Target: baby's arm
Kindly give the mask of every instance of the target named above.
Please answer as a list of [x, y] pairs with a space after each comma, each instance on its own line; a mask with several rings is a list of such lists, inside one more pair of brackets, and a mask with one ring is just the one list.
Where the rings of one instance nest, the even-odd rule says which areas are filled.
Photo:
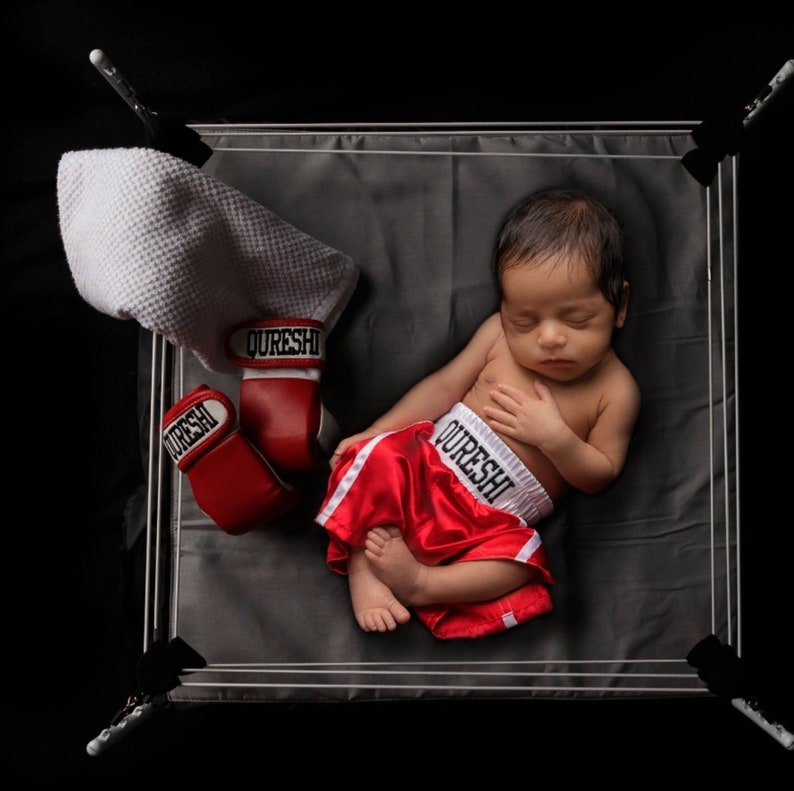
[[506, 435], [539, 448], [569, 485], [584, 492], [595, 493], [605, 489], [618, 477], [624, 465], [640, 404], [639, 390], [628, 372], [617, 378], [586, 439], [582, 439], [566, 424], [548, 387], [539, 381], [534, 384], [538, 399], [533, 399], [516, 388], [500, 384], [491, 396], [511, 418], [493, 419], [500, 411], [486, 406], [485, 411], [493, 428]]
[[631, 438], [639, 409], [639, 393], [633, 380], [628, 377], [620, 389], [610, 395], [609, 401], [603, 408], [585, 440], [581, 439], [570, 429], [549, 440], [541, 449], [571, 486], [587, 493], [596, 493], [608, 487], [620, 474], [624, 466]]
[[483, 322], [465, 347], [449, 362], [417, 383], [391, 408], [363, 431], [342, 440], [335, 450], [330, 462], [331, 467], [335, 466], [342, 454], [354, 443], [378, 434], [399, 429], [421, 420], [435, 420], [444, 414], [468, 392], [485, 364], [486, 359], [501, 328], [499, 314], [494, 314]]
[[374, 425], [369, 428], [345, 438], [338, 443], [329, 461], [330, 466], [333, 470], [347, 449], [358, 442], [381, 433]]

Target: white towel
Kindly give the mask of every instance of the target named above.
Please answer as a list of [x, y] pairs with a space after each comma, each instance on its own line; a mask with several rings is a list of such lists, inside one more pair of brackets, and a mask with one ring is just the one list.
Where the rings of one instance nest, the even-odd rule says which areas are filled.
[[283, 317], [306, 317], [322, 321], [328, 334], [352, 295], [359, 273], [351, 258], [299, 230], [247, 196], [179, 158], [148, 148], [118, 148], [66, 152], [59, 162], [57, 181], [59, 222], [67, 260], [79, 294], [96, 309], [120, 319], [135, 319], [143, 326], [192, 351], [206, 368], [223, 373], [240, 373], [224, 355], [224, 341], [231, 327], [243, 321]]

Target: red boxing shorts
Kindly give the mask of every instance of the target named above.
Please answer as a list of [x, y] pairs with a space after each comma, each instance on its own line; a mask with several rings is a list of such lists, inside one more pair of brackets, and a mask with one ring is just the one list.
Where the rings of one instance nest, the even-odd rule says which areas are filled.
[[368, 530], [377, 525], [396, 525], [403, 533], [405, 541], [419, 561], [431, 565], [489, 559], [508, 559], [534, 566], [539, 572], [535, 580], [508, 594], [487, 602], [427, 605], [413, 608], [418, 618], [439, 638], [472, 638], [499, 632], [548, 612], [552, 609], [549, 587], [554, 584], [539, 534], [530, 525], [551, 514], [554, 506], [542, 486], [506, 444], [471, 410], [460, 402], [435, 423], [424, 421], [367, 439], [351, 447], [331, 472], [327, 492], [315, 521], [329, 532], [327, 560], [330, 570], [346, 575], [351, 547], [363, 547]]

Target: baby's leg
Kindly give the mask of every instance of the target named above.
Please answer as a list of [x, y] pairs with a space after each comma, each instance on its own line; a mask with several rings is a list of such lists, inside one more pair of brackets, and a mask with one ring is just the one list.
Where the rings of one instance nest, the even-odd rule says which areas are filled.
[[353, 548], [348, 564], [348, 581], [352, 605], [357, 622], [364, 631], [374, 631], [383, 632], [395, 630], [398, 624], [407, 623], [410, 619], [410, 613], [396, 598], [387, 585], [378, 579], [370, 566], [363, 549]]
[[396, 526], [380, 526], [370, 530], [367, 535], [364, 554], [377, 578], [406, 606], [418, 606], [432, 604], [488, 601], [516, 589], [536, 578], [537, 570], [532, 566], [512, 560], [494, 559], [475, 560], [434, 566], [429, 566], [418, 561], [404, 540], [401, 532]]
[[367, 534], [364, 553], [377, 578], [397, 596], [399, 600], [407, 604], [428, 603], [417, 599], [426, 582], [428, 567], [417, 560], [405, 542], [401, 532], [398, 527], [385, 525], [373, 528]]

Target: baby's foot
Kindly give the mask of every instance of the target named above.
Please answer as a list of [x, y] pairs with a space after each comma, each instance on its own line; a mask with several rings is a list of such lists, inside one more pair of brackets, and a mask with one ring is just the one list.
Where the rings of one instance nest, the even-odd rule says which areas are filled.
[[422, 603], [420, 596], [426, 581], [427, 567], [417, 560], [405, 542], [399, 529], [394, 526], [378, 526], [370, 530], [367, 535], [364, 554], [378, 579], [404, 604], [409, 605]]
[[410, 613], [396, 598], [393, 592], [382, 582], [375, 575], [364, 555], [363, 551], [353, 552], [348, 567], [348, 582], [354, 614], [361, 629], [368, 632], [372, 631], [383, 632], [395, 630], [398, 624], [407, 623], [410, 619]]

